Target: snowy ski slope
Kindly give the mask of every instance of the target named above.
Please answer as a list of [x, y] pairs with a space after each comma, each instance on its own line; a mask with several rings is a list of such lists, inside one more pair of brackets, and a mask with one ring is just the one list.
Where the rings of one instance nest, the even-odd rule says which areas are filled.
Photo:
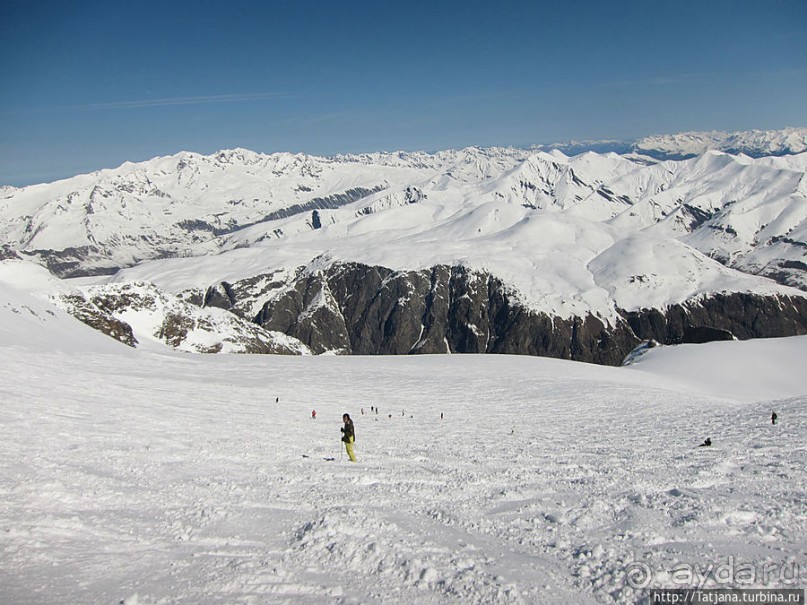
[[[88, 328], [26, 292], [5, 286], [0, 301], [0, 602], [20, 605], [63, 603], [190, 604], [271, 603], [635, 603], [649, 587], [804, 587], [807, 544], [807, 414], [806, 337], [655, 348], [629, 367], [611, 368], [539, 358], [496, 356], [342, 357], [208, 356], [130, 349]], [[350, 412], [356, 424], [358, 464], [349, 464], [340, 452], [341, 413]], [[715, 575], [717, 565], [745, 572]], [[780, 415], [777, 427], [769, 422], [772, 409]], [[696, 447], [711, 436], [713, 448]]]

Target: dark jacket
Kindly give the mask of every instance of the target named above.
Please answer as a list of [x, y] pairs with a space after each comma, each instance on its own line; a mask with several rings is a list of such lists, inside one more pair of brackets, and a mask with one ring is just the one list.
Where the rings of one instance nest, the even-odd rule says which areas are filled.
[[352, 420], [349, 420], [345, 425], [345, 426], [340, 429], [343, 433], [342, 441], [347, 443], [351, 443], [355, 441], [355, 435], [354, 426]]

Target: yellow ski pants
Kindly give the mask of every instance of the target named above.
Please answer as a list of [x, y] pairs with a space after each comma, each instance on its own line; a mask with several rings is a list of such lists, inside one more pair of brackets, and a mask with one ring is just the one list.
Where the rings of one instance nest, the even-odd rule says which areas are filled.
[[350, 438], [350, 440], [345, 442], [345, 448], [348, 456], [351, 462], [357, 462], [353, 448], [354, 438]]

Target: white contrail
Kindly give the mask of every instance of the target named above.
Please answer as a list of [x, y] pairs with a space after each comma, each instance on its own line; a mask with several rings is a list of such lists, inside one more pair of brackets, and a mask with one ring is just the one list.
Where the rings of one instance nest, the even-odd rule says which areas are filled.
[[210, 95], [206, 96], [148, 99], [79, 105], [71, 107], [71, 109], [86, 110], [125, 109], [135, 108], [205, 104], [264, 100], [290, 96], [286, 93], [250, 93], [244, 94]]
[[5, 111], [0, 109], [0, 115], [8, 116], [21, 115], [34, 115], [54, 113], [69, 111], [92, 111], [174, 106], [256, 101], [294, 97], [293, 93], [283, 93], [265, 92], [260, 93], [234, 94], [148, 99], [95, 103], [67, 106], [54, 106]]

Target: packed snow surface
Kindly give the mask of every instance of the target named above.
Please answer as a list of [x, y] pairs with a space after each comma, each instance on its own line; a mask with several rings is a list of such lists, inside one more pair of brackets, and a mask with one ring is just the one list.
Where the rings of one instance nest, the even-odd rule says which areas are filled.
[[[286, 603], [634, 603], [651, 587], [804, 587], [807, 543], [807, 377], [803, 372], [807, 338], [655, 348], [625, 368], [609, 368], [542, 358], [495, 356], [336, 357], [208, 356], [126, 348], [51, 308], [41, 300], [4, 286], [0, 313], [0, 602], [17, 604], [88, 603], [167, 604]], [[344, 411], [356, 421], [358, 464], [350, 464], [342, 453], [339, 428]], [[697, 447], [709, 436], [713, 447]]]

